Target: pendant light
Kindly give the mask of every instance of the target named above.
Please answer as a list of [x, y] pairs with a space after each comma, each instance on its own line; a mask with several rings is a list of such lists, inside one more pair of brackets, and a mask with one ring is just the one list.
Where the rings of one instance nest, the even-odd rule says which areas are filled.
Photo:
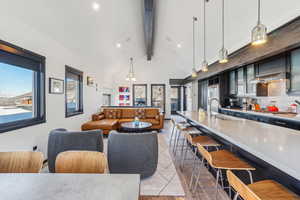
[[225, 40], [224, 42], [225, 33], [224, 28], [225, 30], [225, 22], [224, 24], [225, 18], [224, 14], [225, 10], [224, 5], [224, 0], [222, 0], [222, 47], [220, 51], [219, 52], [219, 63], [224, 64], [222, 63], [227, 63], [228, 61], [228, 51], [225, 47]]
[[259, 45], [263, 44], [267, 42], [267, 30], [266, 26], [261, 23], [261, 2], [262, 1], [258, 0], [258, 20], [257, 25], [253, 28], [252, 33], [252, 45]]
[[197, 72], [195, 64], [195, 23], [197, 20], [197, 18], [195, 17], [193, 17], [193, 63], [192, 74], [192, 78], [196, 78], [197, 76]]
[[204, 19], [203, 26], [203, 59], [202, 66], [201, 68], [203, 72], [207, 72], [208, 70], [208, 62], [206, 60], [206, 1], [209, 1], [207, 0], [202, 0], [204, 1], [203, 10], [203, 21]]
[[130, 58], [130, 67], [128, 75], [127, 74], [126, 78], [127, 81], [131, 81], [135, 82], [136, 80], [133, 67], [133, 58]]

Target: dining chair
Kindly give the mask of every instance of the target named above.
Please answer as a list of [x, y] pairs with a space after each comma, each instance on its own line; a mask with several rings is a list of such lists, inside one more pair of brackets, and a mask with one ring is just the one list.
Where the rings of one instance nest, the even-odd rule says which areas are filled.
[[43, 159], [44, 161], [43, 154], [40, 152], [0, 152], [0, 173], [39, 173], [42, 168], [43, 164]]
[[237, 200], [238, 196], [240, 196], [245, 200], [299, 200], [300, 198], [300, 197], [286, 188], [280, 184], [274, 181], [270, 180], [266, 180], [260, 181], [247, 185], [240, 180], [231, 170], [227, 170], [227, 178], [230, 185], [233, 189], [237, 192], [233, 200]]
[[107, 172], [107, 160], [105, 154], [101, 152], [91, 151], [66, 151], [59, 154], [58, 154], [55, 165], [56, 173], [95, 173], [102, 174], [106, 172]]

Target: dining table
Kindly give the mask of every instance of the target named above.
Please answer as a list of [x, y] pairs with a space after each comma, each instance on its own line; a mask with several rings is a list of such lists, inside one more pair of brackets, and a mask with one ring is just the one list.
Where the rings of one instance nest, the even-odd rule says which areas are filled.
[[0, 174], [0, 199], [3, 200], [101, 200], [139, 200], [140, 184], [140, 175], [134, 174], [70, 174], [48, 173], [42, 173], [38, 174]]

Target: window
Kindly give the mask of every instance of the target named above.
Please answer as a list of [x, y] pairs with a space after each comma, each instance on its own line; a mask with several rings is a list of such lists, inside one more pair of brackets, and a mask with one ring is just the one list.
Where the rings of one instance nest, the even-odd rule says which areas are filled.
[[171, 101], [171, 114], [176, 114], [177, 111], [180, 111], [181, 107], [181, 87], [179, 86], [172, 86], [171, 89], [171, 93], [170, 97]]
[[65, 77], [65, 83], [66, 81], [65, 88], [66, 94], [65, 99], [66, 105], [66, 117], [69, 117], [81, 114], [83, 113], [83, 72], [80, 71], [75, 69], [68, 66], [66, 66], [65, 69], [66, 72]]
[[134, 84], [133, 87], [133, 106], [138, 106], [142, 107], [143, 106], [147, 106], [147, 84]]
[[0, 41], [0, 115], [0, 133], [38, 124], [45, 122], [45, 57], [41, 56], [8, 43]]
[[151, 84], [151, 106], [160, 108], [161, 110], [161, 112], [165, 112], [165, 84]]

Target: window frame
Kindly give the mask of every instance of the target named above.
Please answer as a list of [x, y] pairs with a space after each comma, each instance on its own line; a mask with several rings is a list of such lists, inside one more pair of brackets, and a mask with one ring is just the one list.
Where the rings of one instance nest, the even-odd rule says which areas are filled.
[[133, 105], [134, 107], [138, 107], [140, 106], [136, 106], [135, 103], [136, 103], [135, 98], [135, 86], [140, 86], [145, 87], [145, 92], [146, 96], [145, 97], [146, 101], [146, 105], [145, 106], [149, 105], [148, 104], [148, 97], [147, 84], [133, 84], [133, 91], [132, 89], [133, 95]]
[[[83, 106], [83, 72], [67, 65], [65, 67], [65, 102], [65, 118], [67, 118], [82, 114], [84, 113]], [[79, 103], [79, 107], [78, 111], [74, 112], [68, 112], [67, 105], [67, 76], [69, 73], [73, 74], [77, 76], [79, 76]]]
[[[0, 55], [2, 54], [0, 61], [7, 64], [11, 65], [15, 65], [18, 67], [27, 69], [31, 70], [35, 72], [33, 90], [34, 96], [33, 105], [35, 112], [34, 111], [35, 116], [33, 118], [20, 120], [15, 121], [6, 123], [0, 124], [0, 133], [3, 133], [27, 127], [36, 125], [41, 124], [46, 122], [46, 89], [45, 84], [46, 79], [45, 72], [46, 58], [43, 56], [10, 43], [0, 40]], [[31, 62], [35, 62], [35, 65], [33, 66], [30, 65]], [[7, 61], [10, 60], [13, 64]]]

